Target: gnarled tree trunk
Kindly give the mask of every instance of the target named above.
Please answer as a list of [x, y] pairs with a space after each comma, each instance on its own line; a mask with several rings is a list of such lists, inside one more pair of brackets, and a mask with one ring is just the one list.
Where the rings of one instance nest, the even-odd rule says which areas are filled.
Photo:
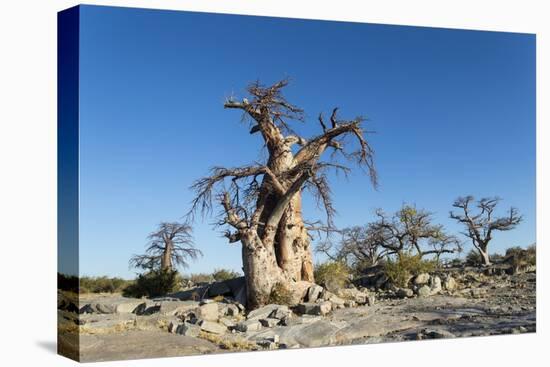
[[[321, 115], [319, 121], [324, 133], [308, 140], [294, 134], [287, 125], [286, 119], [302, 120], [302, 111], [285, 100], [280, 91], [288, 82], [283, 81], [269, 87], [263, 87], [256, 83], [251, 85], [248, 90], [252, 97], [251, 101], [244, 99], [240, 102], [232, 100], [226, 102], [225, 107], [243, 110], [253, 123], [250, 133], [261, 133], [268, 153], [266, 164], [253, 165], [230, 169], [224, 168], [214, 168], [211, 176], [198, 180], [193, 186], [197, 193], [192, 212], [197, 209], [210, 210], [212, 193], [215, 187], [227, 180], [232, 187], [227, 191], [224, 187], [218, 196], [223, 208], [223, 218], [219, 224], [232, 227], [234, 231], [226, 231], [230, 243], [240, 241], [242, 245], [243, 268], [246, 280], [248, 307], [254, 308], [267, 303], [274, 286], [279, 283], [291, 292], [299, 292], [303, 281], [314, 282], [312, 253], [309, 234], [302, 215], [302, 191], [306, 186], [314, 192], [324, 207], [327, 215], [327, 229], [332, 225], [331, 218], [333, 211], [327, 179], [324, 173], [327, 169], [339, 169], [347, 172], [348, 168], [334, 161], [321, 163], [320, 158], [329, 147], [360, 164], [367, 166], [374, 185], [376, 181], [372, 150], [365, 140], [360, 125], [364, 121], [360, 117], [350, 121], [337, 121], [335, 108], [331, 117], [332, 128], [327, 128]], [[343, 142], [337, 139], [346, 135], [355, 137], [359, 145], [356, 151], [344, 152]]]

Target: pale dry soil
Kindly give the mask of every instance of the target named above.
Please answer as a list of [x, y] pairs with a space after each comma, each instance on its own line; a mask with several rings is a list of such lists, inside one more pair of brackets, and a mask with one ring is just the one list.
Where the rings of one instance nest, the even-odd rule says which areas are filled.
[[[535, 273], [519, 275], [476, 285], [473, 293], [469, 288], [452, 294], [442, 294], [424, 298], [394, 299], [379, 299], [375, 305], [341, 309], [307, 323], [300, 322], [292, 323], [288, 326], [277, 326], [256, 331], [228, 333], [220, 337], [226, 340], [254, 343], [278, 335], [279, 341], [275, 348], [292, 348], [402, 341], [428, 339], [524, 333], [536, 331], [536, 290]], [[227, 346], [198, 337], [193, 337], [168, 333], [162, 319], [151, 316], [111, 316], [105, 318], [120, 317], [128, 322], [128, 327], [102, 332], [99, 323], [96, 331], [86, 331], [80, 335], [81, 361], [95, 361], [162, 357], [227, 352]], [[230, 350], [244, 350], [237, 347]]]

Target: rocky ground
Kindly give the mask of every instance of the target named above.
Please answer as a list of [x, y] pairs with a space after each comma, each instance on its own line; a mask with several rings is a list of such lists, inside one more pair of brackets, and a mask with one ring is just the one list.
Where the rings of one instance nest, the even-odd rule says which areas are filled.
[[[80, 361], [94, 361], [172, 356], [251, 350], [261, 350], [400, 341], [534, 332], [536, 328], [536, 273], [532, 270], [519, 274], [486, 275], [478, 271], [461, 270], [429, 275], [424, 273], [411, 280], [409, 288], [396, 288], [378, 279], [369, 279], [377, 285], [329, 291], [314, 284], [307, 289], [302, 302], [292, 307], [281, 305], [270, 305], [247, 313], [244, 307], [232, 297], [218, 295], [211, 299], [194, 300], [198, 291], [176, 293], [170, 297], [151, 300], [124, 298], [120, 296], [82, 296], [78, 304], [61, 294], [58, 313], [61, 321], [60, 346], [67, 353], [77, 354], [76, 333], [80, 333]], [[204, 297], [219, 292], [225, 293], [239, 282], [234, 280], [230, 287], [217, 285], [218, 291], [203, 292]]]

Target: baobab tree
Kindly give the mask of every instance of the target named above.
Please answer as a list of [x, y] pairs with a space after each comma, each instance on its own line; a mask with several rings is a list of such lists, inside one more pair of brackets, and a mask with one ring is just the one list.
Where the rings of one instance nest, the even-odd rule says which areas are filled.
[[442, 225], [433, 223], [432, 213], [409, 205], [403, 205], [402, 208], [391, 216], [386, 215], [381, 209], [376, 211], [377, 220], [370, 224], [372, 235], [382, 248], [386, 250], [385, 256], [395, 255], [399, 257], [405, 253], [412, 253], [417, 256], [422, 257], [433, 255], [438, 261], [441, 255], [455, 253], [461, 251], [461, 244], [456, 236], [448, 234]]
[[[516, 208], [511, 207], [506, 216], [496, 217], [494, 215], [495, 208], [501, 200], [499, 197], [483, 198], [474, 203], [474, 196], [458, 197], [453, 204], [453, 207], [460, 209], [461, 213], [450, 212], [450, 217], [463, 224], [466, 228], [466, 232], [462, 233], [471, 240], [473, 246], [479, 253], [483, 266], [491, 265], [488, 249], [489, 244], [493, 237], [493, 231], [508, 231], [514, 229], [523, 219]], [[477, 213], [471, 211], [477, 209]]]
[[157, 230], [149, 234], [148, 238], [148, 242], [144, 255], [134, 255], [130, 260], [130, 266], [150, 271], [155, 270], [172, 271], [177, 266], [188, 267], [187, 259], [195, 259], [203, 253], [200, 250], [195, 248], [192, 235], [192, 229], [190, 225], [184, 223], [172, 222], [161, 222], [158, 226]]
[[[365, 168], [372, 181], [376, 186], [376, 173], [373, 160], [373, 151], [366, 139], [362, 125], [366, 119], [359, 117], [349, 121], [338, 118], [337, 107], [333, 109], [328, 123], [321, 113], [317, 119], [322, 133], [309, 139], [304, 138], [293, 131], [291, 121], [304, 122], [303, 111], [286, 100], [281, 90], [289, 83], [284, 80], [269, 86], [263, 86], [259, 82], [253, 83], [247, 88], [250, 97], [239, 101], [232, 99], [225, 101], [224, 108], [240, 110], [251, 125], [250, 134], [260, 134], [267, 151], [266, 161], [235, 168], [214, 167], [209, 176], [196, 181], [192, 187], [196, 193], [190, 214], [200, 211], [204, 214], [211, 212], [214, 198], [220, 205], [221, 209], [219, 225], [228, 227], [225, 235], [231, 243], [240, 242], [242, 246], [243, 269], [246, 280], [248, 306], [254, 308], [266, 303], [274, 286], [279, 283], [291, 291], [298, 291], [300, 281], [314, 282], [312, 254], [308, 230], [313, 230], [305, 222], [302, 216], [302, 191], [307, 190], [315, 196], [326, 214], [325, 228], [333, 227], [334, 210], [327, 173], [330, 169], [348, 173], [350, 168], [340, 163], [337, 157], [343, 157]], [[331, 150], [333, 154], [323, 160], [326, 150]]]

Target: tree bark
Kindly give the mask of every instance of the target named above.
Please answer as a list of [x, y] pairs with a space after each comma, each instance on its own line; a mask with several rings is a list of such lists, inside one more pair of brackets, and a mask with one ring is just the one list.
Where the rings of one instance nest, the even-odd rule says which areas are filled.
[[162, 255], [161, 264], [161, 269], [164, 270], [172, 270], [172, 244], [169, 242], [167, 242], [164, 251]]
[[482, 261], [482, 265], [484, 266], [488, 266], [492, 264], [491, 263], [488, 251], [488, 246], [484, 246], [486, 247], [479, 247], [478, 250]]

